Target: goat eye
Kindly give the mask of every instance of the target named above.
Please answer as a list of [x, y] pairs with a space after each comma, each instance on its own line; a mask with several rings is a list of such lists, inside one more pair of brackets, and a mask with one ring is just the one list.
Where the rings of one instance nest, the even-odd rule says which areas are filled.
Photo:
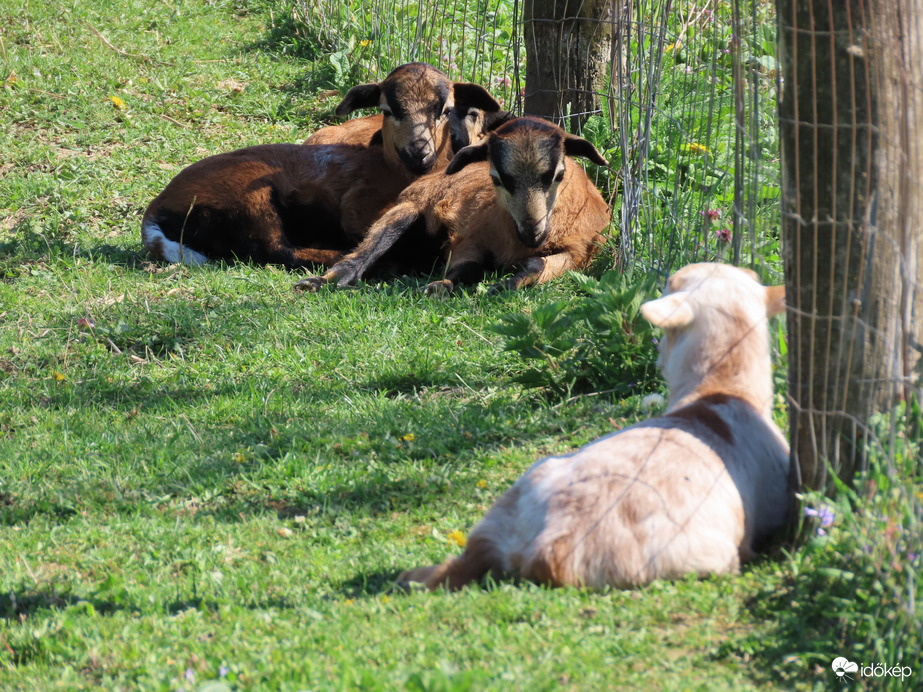
[[560, 182], [560, 173], [549, 171], [541, 175], [540, 180], [543, 187], [548, 188], [554, 183]]
[[556, 174], [554, 178], [554, 182], [559, 183], [563, 180], [565, 172], [564, 168]]

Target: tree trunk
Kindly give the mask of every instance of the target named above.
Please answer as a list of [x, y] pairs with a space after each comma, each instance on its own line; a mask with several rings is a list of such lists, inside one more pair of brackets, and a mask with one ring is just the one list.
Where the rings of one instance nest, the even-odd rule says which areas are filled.
[[601, 111], [601, 94], [605, 91], [611, 31], [610, 0], [525, 0], [523, 10], [525, 44], [527, 56], [524, 112], [528, 115], [537, 115], [562, 124], [568, 116], [577, 119], [578, 128], [591, 114]]
[[923, 169], [923, 78], [923, 0], [776, 0], [784, 85], [780, 100], [783, 183], [783, 245], [788, 304], [789, 380], [792, 450], [806, 488], [825, 488], [830, 482], [824, 461], [846, 482], [865, 462], [870, 442], [868, 425], [874, 413], [888, 410], [916, 384], [914, 375], [923, 339], [923, 295], [918, 276], [923, 245], [921, 232]]

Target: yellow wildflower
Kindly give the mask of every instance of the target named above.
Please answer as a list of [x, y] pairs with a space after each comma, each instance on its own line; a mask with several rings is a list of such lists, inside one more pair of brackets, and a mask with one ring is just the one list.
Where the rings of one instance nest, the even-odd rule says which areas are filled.
[[476, 485], [480, 489], [486, 489], [488, 484], [485, 480], [479, 480]]
[[62, 382], [66, 380], [66, 376], [62, 373], [52, 370], [52, 374], [56, 382]]
[[708, 147], [702, 144], [694, 142], [683, 144], [683, 150], [687, 153], [698, 155], [704, 154], [709, 152]]
[[413, 442], [415, 439], [415, 435], [412, 433], [407, 433], [401, 437], [401, 441], [402, 440], [406, 442]]
[[237, 453], [232, 454], [232, 461], [233, 461], [237, 463], [243, 463], [245, 460], [245, 455], [239, 452], [235, 452]]
[[363, 40], [359, 42], [359, 46], [363, 47], [367, 47], [371, 45], [371, 40]]
[[113, 105], [117, 110], [124, 111], [128, 108], [125, 103], [120, 97], [116, 96], [110, 96], [109, 98]]
[[467, 539], [464, 533], [457, 529], [448, 534], [448, 540], [450, 544], [453, 543], [457, 544], [460, 547], [466, 547]]

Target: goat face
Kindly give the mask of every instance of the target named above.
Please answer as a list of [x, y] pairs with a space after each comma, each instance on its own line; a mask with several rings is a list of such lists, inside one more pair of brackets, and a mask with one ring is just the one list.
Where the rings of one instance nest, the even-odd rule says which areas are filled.
[[486, 159], [490, 164], [490, 174], [499, 202], [514, 220], [520, 241], [528, 248], [539, 248], [547, 239], [550, 228], [549, 222], [566, 170], [566, 155], [583, 156], [600, 165], [608, 165], [605, 160], [588, 141], [567, 133], [557, 126], [537, 118], [524, 117], [509, 121], [499, 127], [480, 143], [467, 147], [458, 153], [446, 171], [450, 174], [472, 162]]
[[488, 133], [515, 117], [511, 112], [499, 110], [499, 105], [480, 85], [461, 83], [456, 83], [452, 86], [456, 105], [450, 113], [450, 122], [451, 144], [453, 153], [457, 153], [463, 148], [477, 142]]
[[[421, 175], [431, 170], [442, 152], [448, 154], [450, 130], [456, 131], [459, 142], [475, 134], [479, 137], [484, 131], [484, 117], [471, 118], [471, 135], [467, 134], [469, 110], [497, 113], [501, 107], [484, 88], [474, 84], [454, 83], [438, 69], [423, 63], [408, 63], [393, 70], [381, 83], [359, 85], [351, 88], [335, 111], [340, 117], [360, 108], [379, 107], [384, 117], [381, 128], [381, 139], [386, 159], [395, 168], [403, 167], [414, 175]], [[460, 109], [450, 127], [449, 116], [456, 107]]]
[[386, 158], [397, 166], [402, 166], [415, 175], [421, 175], [432, 168], [441, 149], [447, 145], [448, 130], [447, 117], [454, 105], [453, 84], [441, 71], [422, 63], [410, 63], [394, 69], [381, 83], [359, 85], [350, 89], [336, 110], [337, 115], [345, 115], [356, 109], [376, 106], [383, 112], [382, 141]]

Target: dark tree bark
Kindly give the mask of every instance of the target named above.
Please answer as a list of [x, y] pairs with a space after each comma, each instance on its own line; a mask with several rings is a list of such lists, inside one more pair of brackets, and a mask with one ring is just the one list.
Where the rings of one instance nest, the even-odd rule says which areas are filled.
[[825, 488], [831, 483], [824, 464], [828, 460], [839, 477], [848, 481], [867, 459], [870, 419], [876, 412], [887, 411], [915, 385], [923, 326], [923, 294], [919, 282], [923, 212], [923, 133], [922, 129], [923, 0], [776, 0], [784, 82], [780, 103], [783, 180], [783, 244], [788, 304], [789, 380], [792, 448], [806, 488]]
[[609, 60], [611, 20], [608, 14], [611, 8], [610, 0], [525, 0], [523, 7], [524, 33], [527, 58], [524, 112], [529, 115], [536, 115], [561, 123], [568, 113], [582, 124], [590, 114], [600, 111]]

